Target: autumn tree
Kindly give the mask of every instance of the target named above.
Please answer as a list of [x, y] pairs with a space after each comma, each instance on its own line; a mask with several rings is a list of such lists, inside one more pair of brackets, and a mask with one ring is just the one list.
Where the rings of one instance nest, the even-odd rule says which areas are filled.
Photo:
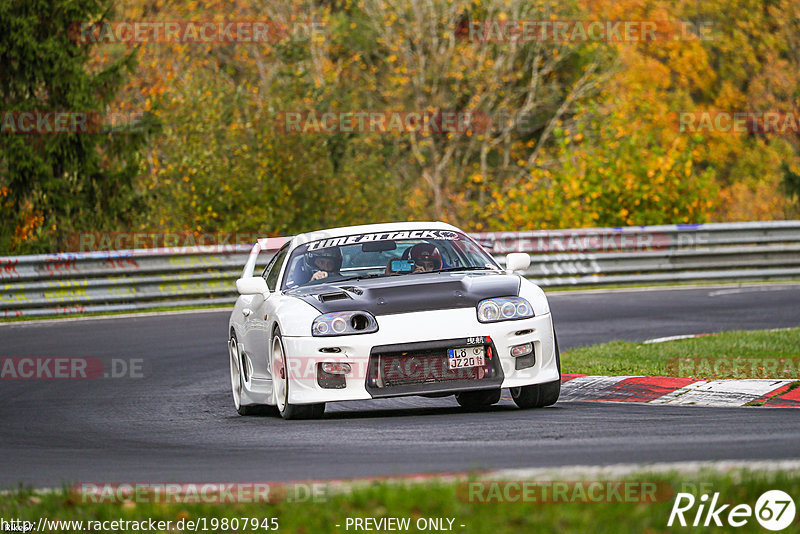
[[[22, 134], [11, 128], [0, 135], [0, 207], [4, 221], [0, 235], [0, 249], [13, 252], [43, 251], [64, 247], [68, 234], [81, 230], [107, 230], [126, 225], [142, 211], [141, 198], [136, 195], [133, 184], [138, 174], [139, 150], [144, 140], [144, 129], [125, 123], [121, 129], [110, 125], [87, 134], [77, 130], [64, 133]], [[133, 55], [124, 53], [98, 71], [89, 68], [91, 45], [75, 39], [68, 31], [74, 23], [102, 20], [111, 13], [111, 1], [83, 0], [9, 0], [0, 3], [0, 106], [7, 120], [22, 111], [49, 112], [62, 111], [105, 116], [121, 85], [134, 67]]]

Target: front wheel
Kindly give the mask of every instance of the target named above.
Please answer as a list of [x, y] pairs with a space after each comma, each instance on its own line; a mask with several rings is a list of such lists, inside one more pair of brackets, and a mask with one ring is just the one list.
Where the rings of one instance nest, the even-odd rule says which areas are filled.
[[246, 369], [244, 359], [239, 350], [237, 339], [235, 333], [231, 332], [231, 336], [229, 340], [229, 350], [230, 372], [231, 383], [234, 406], [238, 414], [243, 416], [250, 415], [261, 415], [270, 413], [271, 407], [267, 405], [242, 405], [241, 399], [244, 386], [244, 374]]
[[288, 374], [287, 358], [279, 331], [273, 336], [272, 351], [272, 376], [275, 400], [278, 411], [283, 419], [311, 419], [321, 417], [324, 413], [325, 407], [325, 403], [320, 403], [305, 405], [297, 405], [288, 403], [290, 382]]
[[[561, 381], [559, 375], [559, 380], [551, 382], [520, 387], [510, 388], [512, 398], [519, 408], [525, 409], [532, 408], [539, 408], [552, 405], [556, 403], [560, 394]], [[560, 354], [557, 340], [554, 333], [554, 338], [557, 367], [560, 375], [561, 368], [560, 363]]]

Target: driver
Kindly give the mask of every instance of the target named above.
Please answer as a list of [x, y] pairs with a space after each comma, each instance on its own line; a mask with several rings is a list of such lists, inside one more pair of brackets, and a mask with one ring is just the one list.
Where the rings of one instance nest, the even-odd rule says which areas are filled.
[[422, 272], [428, 272], [438, 270], [442, 268], [442, 260], [441, 253], [435, 245], [428, 243], [420, 243], [413, 246], [410, 250], [409, 258], [415, 262], [415, 273]]
[[314, 271], [311, 277], [311, 281], [324, 279], [332, 275], [340, 275], [339, 270], [342, 264], [342, 254], [339, 248], [327, 248], [307, 253], [306, 258], [306, 262]]

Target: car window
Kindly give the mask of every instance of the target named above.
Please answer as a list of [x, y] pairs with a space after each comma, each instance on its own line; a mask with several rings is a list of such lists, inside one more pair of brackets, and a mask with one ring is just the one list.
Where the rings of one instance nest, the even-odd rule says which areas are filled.
[[265, 279], [268, 287], [271, 291], [275, 291], [277, 284], [278, 277], [280, 273], [281, 267], [288, 252], [289, 248], [287, 244], [276, 254], [266, 268], [262, 275]]
[[[478, 269], [500, 270], [495, 261], [465, 234], [446, 230], [415, 230], [352, 235], [319, 240], [296, 247], [289, 258], [282, 288], [286, 289], [359, 277], [377, 277], [426, 272], [433, 270]], [[398, 265], [393, 260], [402, 260]]]

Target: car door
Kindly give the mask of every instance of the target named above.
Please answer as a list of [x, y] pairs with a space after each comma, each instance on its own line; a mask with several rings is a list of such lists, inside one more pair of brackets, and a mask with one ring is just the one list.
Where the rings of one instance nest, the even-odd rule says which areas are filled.
[[274, 321], [274, 316], [277, 305], [282, 296], [278, 287], [278, 278], [288, 253], [289, 248], [288, 243], [274, 256], [261, 275], [267, 282], [270, 293], [266, 299], [261, 295], [255, 295], [248, 308], [249, 312], [245, 320], [245, 326], [246, 349], [252, 368], [252, 375], [256, 378], [266, 378], [271, 379], [271, 373], [269, 368], [270, 334], [270, 326]]

